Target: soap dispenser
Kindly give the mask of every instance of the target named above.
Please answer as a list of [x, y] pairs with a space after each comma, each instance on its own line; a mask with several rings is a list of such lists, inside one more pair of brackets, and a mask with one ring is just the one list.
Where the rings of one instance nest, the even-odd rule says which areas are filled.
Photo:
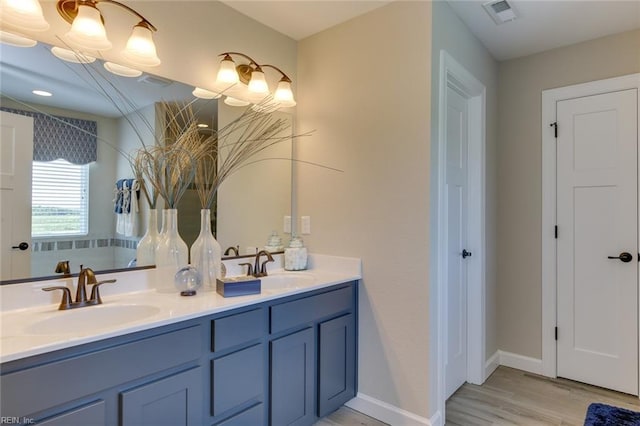
[[274, 230], [269, 237], [267, 243], [264, 247], [267, 251], [272, 252], [280, 251], [284, 249], [281, 237], [278, 235], [277, 231]]
[[304, 270], [307, 268], [307, 250], [304, 246], [303, 241], [300, 237], [293, 235], [290, 242], [289, 247], [286, 248], [284, 256], [285, 258], [285, 270], [293, 271]]

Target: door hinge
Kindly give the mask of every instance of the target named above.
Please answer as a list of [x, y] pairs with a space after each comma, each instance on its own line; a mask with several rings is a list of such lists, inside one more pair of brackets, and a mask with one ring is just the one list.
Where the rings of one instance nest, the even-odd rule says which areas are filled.
[[558, 237], [558, 226], [556, 226], [558, 225], [554, 226], [554, 236], [556, 240]]
[[550, 127], [554, 127], [554, 136], [557, 140], [558, 136], [558, 123], [556, 122], [550, 124]]
[[557, 342], [558, 338], [558, 327], [555, 327], [555, 339]]

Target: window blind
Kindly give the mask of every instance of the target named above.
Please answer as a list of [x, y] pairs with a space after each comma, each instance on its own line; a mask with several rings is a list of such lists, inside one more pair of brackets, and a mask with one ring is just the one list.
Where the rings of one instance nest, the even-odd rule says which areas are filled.
[[62, 159], [49, 162], [33, 162], [32, 177], [32, 237], [71, 235], [88, 235], [88, 195], [89, 165], [74, 165]]

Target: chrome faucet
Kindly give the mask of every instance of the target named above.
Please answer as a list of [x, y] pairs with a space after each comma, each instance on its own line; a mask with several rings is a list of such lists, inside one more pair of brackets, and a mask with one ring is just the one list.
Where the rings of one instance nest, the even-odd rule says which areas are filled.
[[[70, 288], [63, 286], [55, 286], [42, 288], [43, 291], [63, 290], [62, 299], [58, 309], [61, 310], [65, 310], [82, 307], [101, 304], [102, 302], [99, 291], [99, 286], [103, 284], [116, 282], [116, 280], [114, 279], [97, 282], [94, 271], [89, 268], [83, 268], [82, 264], [78, 278], [75, 301], [72, 301]], [[91, 296], [87, 300], [86, 285], [93, 285]]]

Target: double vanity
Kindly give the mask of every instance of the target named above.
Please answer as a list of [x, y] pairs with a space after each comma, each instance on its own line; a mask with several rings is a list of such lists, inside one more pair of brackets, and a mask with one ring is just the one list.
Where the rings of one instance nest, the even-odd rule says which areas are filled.
[[[2, 414], [27, 424], [58, 425], [246, 425], [311, 425], [355, 396], [357, 379], [357, 295], [361, 269], [359, 259], [315, 255], [310, 257], [310, 269], [303, 272], [288, 272], [281, 269], [281, 256], [269, 265], [268, 276], [261, 278], [261, 294], [225, 298], [214, 292], [199, 292], [196, 296], [182, 297], [176, 292], [166, 293], [156, 290], [161, 282], [172, 279], [154, 269], [100, 275], [99, 279], [118, 279], [101, 287], [103, 304], [59, 311], [59, 292], [44, 292], [41, 288], [69, 284], [66, 279], [1, 286], [0, 385]], [[225, 262], [230, 275], [240, 275], [241, 268], [234, 260]]]

